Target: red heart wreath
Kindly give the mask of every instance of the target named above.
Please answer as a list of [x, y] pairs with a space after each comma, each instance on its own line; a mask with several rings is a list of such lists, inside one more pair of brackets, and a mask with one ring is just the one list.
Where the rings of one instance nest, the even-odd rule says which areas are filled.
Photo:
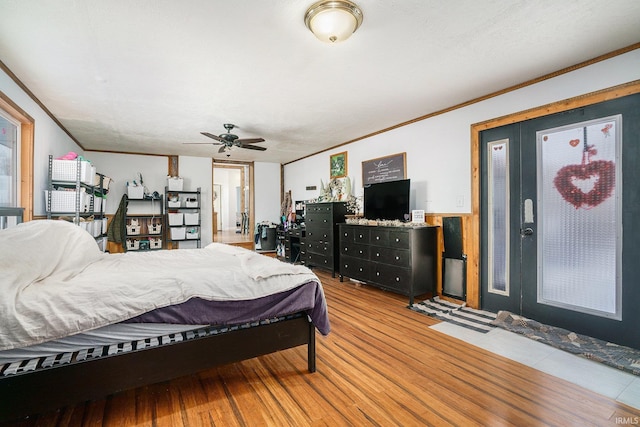
[[[590, 207], [594, 207], [600, 204], [609, 197], [610, 197], [615, 187], [615, 163], [612, 161], [597, 160], [584, 165], [580, 164], [568, 165], [561, 168], [554, 179], [554, 185], [564, 199], [571, 204], [577, 209], [584, 205]], [[593, 188], [587, 193], [584, 192], [574, 184], [574, 180], [586, 180], [592, 177], [596, 178]]]

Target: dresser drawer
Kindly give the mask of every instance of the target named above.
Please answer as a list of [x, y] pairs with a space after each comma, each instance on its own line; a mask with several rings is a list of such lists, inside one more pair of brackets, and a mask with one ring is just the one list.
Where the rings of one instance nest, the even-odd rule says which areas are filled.
[[315, 227], [311, 229], [307, 229], [305, 237], [305, 241], [329, 242], [333, 242], [333, 234], [331, 228], [317, 228]]
[[350, 243], [341, 242], [340, 250], [340, 254], [350, 256], [361, 258], [367, 260], [369, 259], [370, 246], [361, 244], [354, 243]]
[[371, 280], [384, 286], [407, 294], [411, 289], [411, 272], [409, 269], [383, 264], [373, 264], [374, 266], [371, 273]]
[[370, 233], [370, 243], [373, 245], [388, 246], [389, 238], [389, 231], [385, 229], [373, 228]]
[[333, 257], [330, 253], [326, 255], [310, 252], [308, 249], [306, 252], [306, 264], [310, 266], [316, 266], [328, 268], [333, 269], [334, 265], [333, 261]]
[[399, 248], [406, 249], [410, 248], [410, 235], [408, 231], [391, 231], [389, 234], [389, 246], [395, 248]]
[[341, 256], [340, 260], [339, 273], [350, 278], [357, 279], [365, 281], [369, 279], [369, 272], [371, 264], [366, 260], [351, 257], [347, 256]]
[[307, 241], [306, 246], [306, 252], [309, 253], [323, 254], [330, 255], [332, 252], [332, 247], [330, 244], [323, 242]]
[[399, 266], [405, 268], [410, 268], [411, 264], [411, 252], [408, 250], [377, 247], [372, 246], [370, 256], [371, 261]]

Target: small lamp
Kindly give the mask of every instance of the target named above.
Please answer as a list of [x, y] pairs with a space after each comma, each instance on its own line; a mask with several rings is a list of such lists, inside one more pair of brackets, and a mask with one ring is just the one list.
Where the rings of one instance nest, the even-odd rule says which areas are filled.
[[305, 15], [305, 24], [314, 35], [322, 41], [329, 43], [334, 43], [346, 40], [358, 29], [362, 22], [363, 16], [361, 9], [351, 1], [345, 0], [336, 1], [328, 0], [321, 0], [309, 7]]

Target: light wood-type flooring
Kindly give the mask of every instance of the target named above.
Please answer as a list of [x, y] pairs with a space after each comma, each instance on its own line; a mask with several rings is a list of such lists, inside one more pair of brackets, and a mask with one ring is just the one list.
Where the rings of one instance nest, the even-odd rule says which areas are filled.
[[429, 328], [436, 321], [407, 309], [407, 298], [346, 281], [342, 283], [319, 270], [315, 271], [324, 283], [333, 331], [326, 337], [317, 336], [317, 373], [306, 372], [306, 349], [302, 347], [205, 371], [199, 374], [120, 393], [100, 400], [60, 409], [16, 424], [26, 426], [239, 426], [499, 426], [612, 426], [640, 420], [640, 411], [544, 373], [463, 342]]

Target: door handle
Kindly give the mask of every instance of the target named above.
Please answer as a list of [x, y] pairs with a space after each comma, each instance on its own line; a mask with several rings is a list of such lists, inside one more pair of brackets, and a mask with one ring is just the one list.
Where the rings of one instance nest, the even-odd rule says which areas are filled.
[[534, 235], [533, 234], [534, 232], [532, 228], [528, 227], [527, 228], [521, 229], [521, 235], [526, 236]]

